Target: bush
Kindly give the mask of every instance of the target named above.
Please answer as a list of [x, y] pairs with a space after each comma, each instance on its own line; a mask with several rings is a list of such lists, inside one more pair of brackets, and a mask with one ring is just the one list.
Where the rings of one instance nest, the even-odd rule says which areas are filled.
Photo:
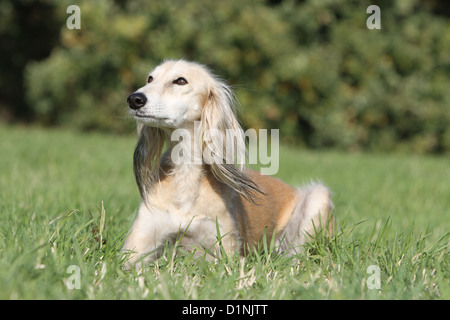
[[[333, 147], [351, 150], [405, 150], [417, 152], [450, 152], [450, 72], [450, 26], [447, 18], [433, 13], [434, 6], [417, 1], [380, 1], [382, 30], [366, 29], [367, 9], [371, 1], [273, 1], [268, 3], [256, 0], [248, 1], [146, 1], [81, 1], [81, 30], [68, 30], [64, 23], [61, 27], [61, 43], [46, 60], [27, 65], [27, 101], [36, 113], [36, 120], [50, 125], [68, 125], [86, 129], [97, 128], [119, 132], [129, 130], [123, 119], [127, 114], [126, 96], [144, 84], [148, 72], [165, 58], [183, 58], [203, 62], [233, 85], [242, 106], [241, 118], [245, 127], [264, 128], [280, 128], [280, 136], [286, 142], [302, 144], [311, 147]], [[63, 15], [69, 3], [54, 2]]]

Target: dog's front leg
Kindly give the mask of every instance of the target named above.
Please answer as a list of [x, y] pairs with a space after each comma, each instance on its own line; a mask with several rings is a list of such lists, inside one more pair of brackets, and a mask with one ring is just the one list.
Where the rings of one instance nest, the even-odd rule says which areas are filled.
[[135, 265], [137, 269], [142, 264], [156, 258], [164, 243], [167, 238], [171, 228], [168, 228], [170, 223], [167, 218], [167, 213], [163, 213], [156, 209], [149, 208], [142, 202], [137, 217], [134, 221], [124, 245], [123, 250], [124, 253], [129, 253], [129, 257], [126, 264], [127, 269], [128, 267]]

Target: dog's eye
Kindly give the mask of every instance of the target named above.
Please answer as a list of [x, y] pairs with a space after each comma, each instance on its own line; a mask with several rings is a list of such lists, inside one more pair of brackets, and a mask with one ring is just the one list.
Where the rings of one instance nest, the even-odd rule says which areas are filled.
[[147, 83], [151, 83], [153, 81], [153, 77], [151, 76], [149, 76], [147, 80]]
[[186, 79], [182, 77], [179, 78], [173, 81], [174, 84], [180, 85], [184, 85], [188, 84], [188, 83]]

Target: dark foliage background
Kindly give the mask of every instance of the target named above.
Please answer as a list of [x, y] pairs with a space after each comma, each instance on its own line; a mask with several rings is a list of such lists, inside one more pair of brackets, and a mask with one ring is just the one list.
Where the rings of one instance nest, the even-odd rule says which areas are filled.
[[[126, 96], [145, 83], [147, 73], [165, 58], [184, 58], [206, 64], [233, 86], [242, 105], [240, 117], [244, 127], [263, 128], [279, 128], [283, 142], [317, 148], [330, 147], [348, 150], [397, 150], [420, 153], [450, 153], [450, 3], [442, 1], [397, 0], [375, 1], [340, 0], [270, 1], [247, 0], [147, 1], [143, 0], [45, 1], [18, 0], [0, 2], [0, 116], [7, 122], [36, 123], [47, 126], [66, 126], [84, 130], [102, 130], [120, 133], [131, 131], [131, 121], [126, 119]], [[81, 9], [81, 30], [70, 30], [66, 27], [67, 7], [76, 3]], [[381, 30], [368, 30], [366, 8], [373, 3], [381, 7]]]

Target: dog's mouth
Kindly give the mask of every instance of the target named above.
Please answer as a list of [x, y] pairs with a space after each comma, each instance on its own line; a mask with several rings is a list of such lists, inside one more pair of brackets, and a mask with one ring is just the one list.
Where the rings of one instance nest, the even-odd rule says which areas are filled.
[[158, 117], [150, 115], [140, 114], [141, 113], [136, 113], [133, 115], [137, 118], [151, 119], [158, 120], [166, 120], [169, 118], [165, 117]]

